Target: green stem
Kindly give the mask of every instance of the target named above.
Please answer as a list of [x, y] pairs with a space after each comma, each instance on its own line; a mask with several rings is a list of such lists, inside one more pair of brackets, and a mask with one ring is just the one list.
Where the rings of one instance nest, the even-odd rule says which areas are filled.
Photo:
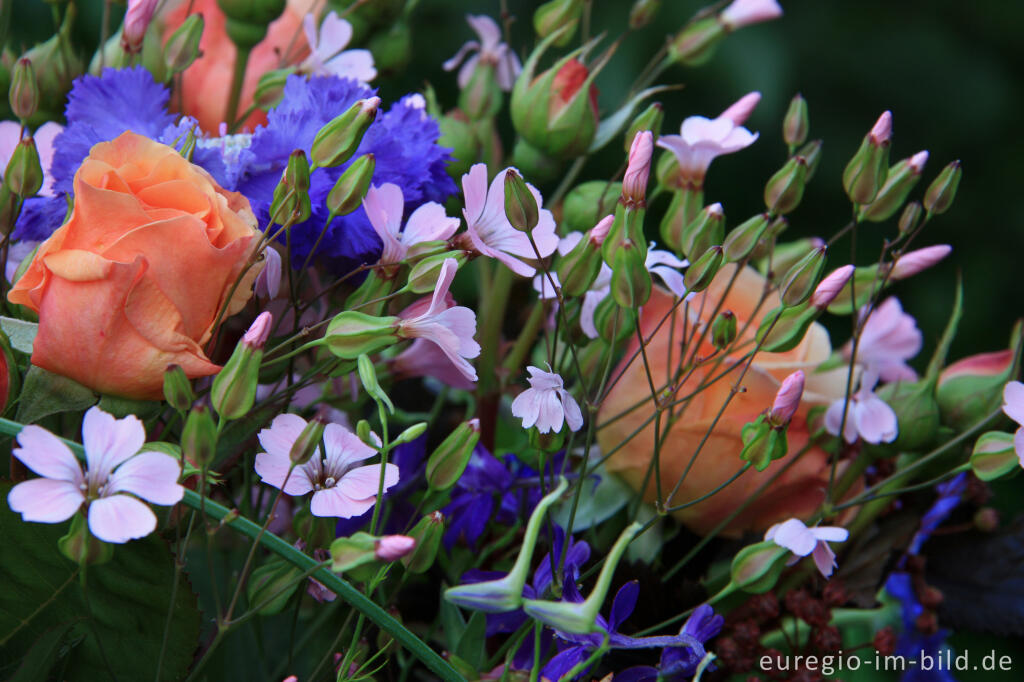
[[243, 86], [248, 61], [251, 48], [238, 46], [236, 44], [236, 53], [231, 88], [224, 120], [228, 122], [234, 122], [236, 119], [237, 110]]

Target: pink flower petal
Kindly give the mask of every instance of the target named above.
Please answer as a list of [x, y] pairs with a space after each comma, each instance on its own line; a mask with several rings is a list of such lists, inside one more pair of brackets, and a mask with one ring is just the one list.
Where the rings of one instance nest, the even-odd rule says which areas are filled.
[[851, 416], [855, 419], [857, 431], [865, 441], [874, 444], [884, 442], [888, 443], [894, 441], [898, 434], [898, 422], [895, 413], [884, 401], [872, 394], [870, 396], [857, 402]]
[[849, 537], [849, 531], [843, 527], [821, 526], [817, 526], [809, 529], [812, 534], [817, 540], [822, 541], [841, 542], [846, 541]]
[[93, 535], [103, 541], [113, 543], [121, 543], [146, 536], [155, 530], [157, 519], [152, 510], [144, 503], [130, 496], [121, 493], [95, 500], [89, 505], [88, 518], [89, 528]]
[[64, 480], [55, 480], [48, 478], [39, 478], [22, 482], [14, 486], [8, 494], [7, 502], [13, 512], [21, 513], [24, 521], [48, 523], [57, 523], [67, 520], [79, 509], [85, 498], [78, 484]]
[[84, 418], [82, 429], [83, 444], [90, 474], [105, 479], [114, 468], [137, 453], [145, 442], [145, 430], [141, 421], [132, 414], [118, 420], [95, 405], [87, 411]]
[[289, 455], [272, 454], [268, 452], [256, 454], [254, 469], [264, 483], [280, 489], [284, 486], [283, 490], [286, 494], [294, 496], [303, 495], [310, 492], [313, 488], [306, 470], [308, 464], [301, 467], [297, 467], [289, 473], [291, 462]]
[[329, 467], [336, 467], [342, 468], [352, 463], [364, 460], [374, 456], [378, 451], [362, 442], [354, 433], [337, 424], [327, 424], [323, 436], [325, 449]]
[[13, 454], [36, 474], [52, 479], [73, 482], [77, 485], [83, 481], [83, 475], [80, 465], [71, 450], [59, 438], [43, 428], [35, 425], [27, 425], [16, 436], [20, 447], [13, 450]]
[[[338, 483], [336, 487], [349, 497], [353, 499], [367, 499], [376, 496], [380, 480], [380, 463], [356, 468], [348, 471]], [[398, 467], [390, 463], [385, 467], [384, 488], [385, 492], [399, 481], [399, 472]]]
[[354, 499], [338, 488], [335, 487], [315, 492], [311, 500], [310, 510], [313, 515], [321, 517], [349, 518], [361, 515], [374, 506], [375, 498], [363, 499]]
[[184, 488], [177, 483], [181, 471], [179, 462], [169, 455], [159, 452], [143, 452], [120, 465], [111, 475], [108, 485], [108, 494], [119, 492], [128, 492], [152, 503], [167, 506], [175, 504], [181, 500], [184, 494]]
[[790, 519], [777, 526], [771, 540], [778, 545], [787, 549], [800, 556], [807, 556], [813, 551], [817, 542], [806, 526], [797, 519]]
[[818, 542], [813, 551], [813, 559], [816, 566], [822, 575], [826, 578], [830, 577], [836, 564], [835, 559], [835, 555], [833, 551], [826, 542]]
[[259, 441], [267, 453], [277, 456], [282, 456], [287, 459], [293, 445], [306, 425], [306, 421], [297, 415], [293, 414], [281, 414], [273, 419], [270, 428], [261, 430], [258, 435]]
[[1024, 383], [1017, 381], [1011, 381], [1004, 386], [1003, 395], [1004, 404], [1003, 409], [1005, 414], [1020, 425], [1024, 426]]

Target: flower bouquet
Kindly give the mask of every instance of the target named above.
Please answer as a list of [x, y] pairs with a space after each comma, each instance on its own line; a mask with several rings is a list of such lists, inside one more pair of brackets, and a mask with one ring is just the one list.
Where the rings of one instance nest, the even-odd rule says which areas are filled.
[[[1010, 600], [973, 616], [972, 599], [989, 584], [1010, 585], [1022, 557], [1020, 523], [1003, 523], [988, 502], [992, 482], [1015, 474], [1024, 460], [1024, 385], [1016, 381], [1024, 336], [1018, 323], [1004, 349], [954, 360], [950, 353], [964, 307], [959, 281], [936, 293], [949, 323], [929, 340], [897, 296], [953, 250], [929, 235], [953, 204], [963, 171], [958, 160], [933, 170], [927, 152], [899, 153], [891, 111], [864, 121], [837, 177], [818, 177], [823, 143], [811, 135], [808, 101], [797, 94], [768, 131], [746, 127], [762, 96], [720, 90], [716, 100], [669, 107], [685, 79], [746, 27], [781, 17], [776, 0], [721, 1], [672, 26], [659, 0], [637, 0], [600, 15], [590, 0], [556, 0], [513, 8], [487, 1], [446, 15], [442, 37], [465, 43], [446, 62], [432, 61], [421, 26], [438, 3], [412, 0], [42, 0], [0, 7], [3, 84], [9, 95], [0, 132], [3, 315], [0, 319], [0, 433], [7, 452], [1, 511], [0, 671], [16, 680], [609, 680], [886, 679], [928, 673], [950, 680], [970, 653], [946, 643], [954, 629], [1021, 634], [1021, 608]], [[777, 171], [742, 189], [759, 204], [749, 217], [715, 199], [713, 160], [758, 143], [779, 147]], [[805, 194], [841, 192], [841, 214], [800, 212]], [[49, 39], [24, 45], [37, 9], [54, 24]], [[992, 649], [992, 670], [1011, 670], [1012, 656]], [[790, 221], [813, 225], [813, 236], [786, 234]], [[614, 72], [616, 102], [597, 92]], [[630, 44], [644, 30], [664, 42]]]

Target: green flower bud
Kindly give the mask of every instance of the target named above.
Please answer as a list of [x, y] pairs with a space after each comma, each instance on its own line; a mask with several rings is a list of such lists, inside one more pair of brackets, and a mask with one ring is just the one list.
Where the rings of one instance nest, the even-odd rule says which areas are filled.
[[702, 190], [686, 187], [672, 190], [672, 200], [660, 224], [659, 229], [662, 242], [677, 254], [685, 255], [689, 257], [696, 257], [697, 253], [691, 254], [686, 253], [684, 248], [687, 230], [699, 216], [703, 202], [703, 194]]
[[807, 166], [806, 182], [810, 182], [814, 175], [819, 165], [821, 158], [822, 140], [814, 140], [805, 144], [797, 151], [797, 155], [805, 159]]
[[304, 465], [318, 450], [322, 440], [326, 422], [318, 416], [308, 422], [294, 442], [289, 453], [289, 458], [296, 467]]
[[533, 24], [538, 37], [542, 39], [558, 32], [558, 36], [554, 38], [554, 45], [561, 47], [568, 45], [574, 35], [582, 13], [583, 5], [583, 0], [551, 0], [538, 7], [533, 16]]
[[873, 222], [881, 222], [886, 220], [894, 214], [903, 204], [910, 192], [917, 183], [919, 179], [925, 163], [928, 157], [928, 153], [923, 151], [907, 159], [903, 159], [893, 166], [888, 172], [886, 180], [875, 199], [869, 205], [861, 207], [859, 214], [859, 219]]
[[914, 201], [909, 203], [905, 206], [898, 223], [899, 234], [902, 236], [909, 234], [917, 228], [923, 215], [923, 208], [920, 202]]
[[376, 448], [378, 444], [375, 439], [376, 438], [371, 429], [369, 422], [365, 419], [361, 419], [357, 422], [356, 429], [357, 436], [363, 443]]
[[811, 325], [820, 313], [817, 308], [805, 304], [796, 306], [776, 308], [763, 317], [755, 338], [764, 352], [785, 352], [791, 350], [800, 344]]
[[947, 367], [940, 373], [937, 385], [936, 396], [943, 423], [960, 432], [966, 430], [1001, 406], [1005, 384], [1017, 377], [1022, 343], [1023, 343], [1021, 324], [1017, 324], [1013, 330], [1010, 349], [974, 355], [955, 362]]
[[643, 231], [643, 223], [646, 212], [644, 208], [634, 206], [629, 207], [619, 202], [616, 208], [612, 224], [602, 243], [602, 258], [609, 267], [614, 267], [616, 254], [620, 249], [628, 243], [640, 251], [644, 260], [647, 255], [647, 245]]
[[283, 13], [286, 5], [286, 0], [218, 0], [218, 4], [226, 17], [226, 31], [230, 39], [241, 49], [251, 49], [265, 38], [269, 25]]
[[815, 290], [822, 276], [825, 265], [827, 247], [823, 245], [813, 250], [791, 268], [783, 278], [780, 287], [780, 294], [784, 306], [795, 306], [807, 300]]
[[212, 405], [221, 417], [229, 420], [238, 419], [248, 414], [254, 403], [255, 399], [260, 364], [262, 360], [264, 346], [268, 337], [272, 320], [270, 313], [264, 312], [256, 320], [236, 347], [232, 355], [213, 381], [210, 396]]
[[326, 205], [333, 215], [346, 215], [356, 210], [361, 204], [367, 192], [375, 170], [375, 156], [371, 152], [356, 158], [341, 175], [328, 195], [326, 201]]
[[406, 570], [412, 573], [424, 573], [434, 564], [444, 532], [444, 517], [439, 510], [425, 516], [409, 531], [408, 536], [415, 539], [416, 545], [412, 552], [401, 558], [402, 563]]
[[386, 307], [388, 301], [384, 300], [392, 291], [394, 282], [394, 276], [400, 267], [396, 265], [391, 268], [379, 268], [370, 271], [361, 285], [347, 298], [344, 306], [345, 310], [357, 310], [365, 314], [378, 315], [382, 313]]
[[689, 23], [683, 28], [669, 44], [669, 57], [672, 62], [690, 66], [696, 66], [707, 62], [726, 35], [725, 27], [720, 23], [717, 17], [712, 15], [703, 17]]
[[112, 544], [105, 543], [90, 533], [86, 517], [81, 511], [73, 516], [69, 532], [58, 540], [58, 548], [65, 557], [81, 566], [97, 565], [105, 563], [113, 557], [114, 548]]
[[525, 181], [515, 169], [510, 169], [505, 173], [504, 188], [504, 203], [505, 213], [511, 225], [519, 231], [529, 233], [536, 227], [539, 219], [539, 211], [536, 200]]
[[741, 460], [748, 461], [759, 471], [764, 471], [772, 462], [785, 456], [788, 449], [785, 427], [775, 427], [768, 421], [764, 415], [760, 415], [756, 420], [743, 426], [741, 435], [744, 446], [740, 454]]
[[31, 118], [38, 108], [39, 98], [39, 87], [34, 72], [31, 60], [24, 58], [17, 60], [11, 75], [11, 84], [9, 90], [9, 101], [12, 112], [22, 121], [26, 121]]
[[461, 251], [445, 252], [427, 257], [413, 265], [409, 273], [406, 289], [414, 293], [428, 293], [433, 291], [436, 286], [442, 265], [448, 258], [454, 258], [460, 268], [467, 260], [466, 252]]
[[711, 247], [717, 245], [723, 245], [724, 238], [725, 216], [720, 203], [715, 203], [703, 208], [697, 216], [684, 230], [682, 236], [682, 245], [684, 254], [695, 257], [706, 252]]
[[460, 93], [459, 100], [459, 110], [463, 112], [470, 121], [480, 121], [492, 119], [500, 110], [503, 102], [503, 94], [497, 78], [495, 65], [489, 62], [478, 61], [471, 74], [470, 79]]
[[651, 104], [635, 118], [627, 130], [624, 140], [624, 151], [629, 152], [636, 134], [642, 131], [651, 131], [655, 138], [660, 134], [664, 118], [664, 110], [661, 102], [655, 102]]
[[190, 383], [183, 369], [175, 363], [165, 369], [163, 390], [166, 401], [175, 409], [181, 412], [187, 411], [195, 400], [195, 396]]
[[596, 180], [580, 184], [568, 193], [563, 204], [562, 225], [569, 231], [577, 231], [584, 232], [594, 226], [603, 216], [613, 213], [622, 191], [621, 183]]
[[765, 212], [754, 216], [731, 230], [725, 240], [723, 246], [723, 251], [727, 262], [737, 262], [749, 256], [758, 244], [771, 222], [771, 216]]
[[314, 168], [338, 166], [348, 160], [359, 146], [366, 132], [375, 119], [381, 102], [378, 96], [356, 101], [347, 110], [330, 121], [319, 130], [314, 139], [310, 156]]
[[[856, 268], [853, 277], [844, 286], [840, 292], [827, 308], [828, 312], [835, 315], [848, 315], [862, 308], [877, 291], [880, 283], [879, 268], [877, 264], [870, 266], [861, 266]], [[856, 301], [852, 301], [852, 294], [856, 294]]]
[[783, 167], [772, 176], [766, 185], [764, 192], [765, 203], [771, 213], [782, 215], [790, 212], [798, 206], [802, 198], [806, 184], [807, 168], [806, 160], [799, 156], [792, 156]]
[[270, 209], [271, 222], [283, 225], [289, 222], [299, 223], [309, 218], [311, 214], [311, 206], [309, 194], [309, 181], [310, 170], [305, 153], [301, 150], [296, 150], [291, 153], [285, 170], [278, 184], [275, 188]]
[[888, 160], [892, 129], [892, 118], [889, 111], [883, 113], [872, 129], [864, 138], [860, 147], [845, 169], [842, 177], [843, 187], [852, 202], [860, 205], [869, 204], [874, 200], [886, 178], [888, 170]]
[[802, 145], [806, 140], [809, 130], [808, 106], [806, 101], [799, 92], [791, 101], [783, 120], [783, 140], [792, 148]]
[[970, 464], [972, 472], [983, 481], [991, 481], [1018, 470], [1021, 466], [1020, 460], [1016, 453], [1014, 446], [1014, 435], [1009, 433], [993, 431], [984, 433], [977, 441], [970, 457]]
[[203, 469], [207, 468], [212, 464], [216, 454], [218, 436], [217, 429], [209, 409], [202, 405], [198, 405], [191, 410], [186, 418], [180, 442], [182, 450], [186, 460]]
[[427, 429], [427, 422], [418, 422], [403, 430], [394, 440], [393, 444], [397, 445], [402, 444], [409, 443], [417, 439], [425, 433]]
[[328, 326], [323, 342], [333, 354], [344, 359], [355, 359], [362, 355], [377, 351], [393, 344], [397, 341], [395, 329], [399, 319], [395, 317], [376, 317], [355, 311], [343, 311], [334, 317]]
[[635, 333], [636, 311], [632, 309], [620, 307], [612, 296], [607, 296], [597, 305], [594, 315], [594, 323], [601, 339], [610, 345], [623, 340]]
[[599, 273], [602, 262], [601, 246], [604, 236], [604, 231], [610, 228], [614, 218], [607, 215], [596, 227], [583, 237], [571, 251], [560, 259], [557, 265], [557, 272], [561, 288], [564, 295], [573, 298], [581, 296], [589, 289]]
[[647, 26], [660, 9], [661, 4], [661, 0], [635, 0], [630, 12], [629, 19], [629, 25], [631, 29], [636, 30]]
[[690, 265], [684, 276], [684, 284], [688, 292], [698, 292], [707, 288], [713, 280], [723, 262], [723, 250], [721, 246], [713, 246], [705, 251], [695, 262]]
[[468, 464], [471, 455], [479, 440], [479, 419], [472, 419], [462, 423], [452, 431], [438, 447], [433, 451], [428, 459], [426, 467], [426, 478], [430, 489], [438, 491], [445, 491], [455, 485]]
[[651, 276], [645, 264], [645, 255], [632, 242], [628, 241], [616, 252], [611, 281], [611, 293], [613, 298], [621, 307], [635, 309], [645, 304], [650, 296], [652, 284]]
[[171, 35], [164, 47], [164, 62], [166, 66], [168, 80], [175, 75], [184, 71], [198, 58], [200, 41], [204, 28], [204, 21], [201, 14], [191, 14], [186, 19]]
[[42, 187], [43, 173], [38, 152], [33, 138], [27, 137], [18, 142], [7, 165], [4, 175], [4, 184], [15, 194], [24, 199], [35, 195]]
[[716, 349], [722, 351], [729, 347], [733, 342], [737, 335], [737, 323], [735, 314], [730, 310], [724, 310], [713, 321], [711, 333], [712, 343]]
[[330, 547], [330, 551], [332, 563], [331, 570], [338, 573], [349, 571], [357, 567], [376, 561], [376, 554], [377, 538], [367, 533], [360, 531], [349, 537], [336, 538]]
[[297, 71], [294, 67], [270, 70], [263, 74], [260, 78], [253, 96], [253, 102], [259, 108], [265, 111], [269, 111], [277, 106], [282, 101], [284, 87], [288, 77]]
[[249, 604], [260, 616], [270, 616], [281, 612], [291, 597], [302, 584], [302, 571], [286, 560], [278, 558], [269, 561], [253, 571], [246, 585], [246, 592]]
[[947, 165], [930, 185], [926, 191], [923, 203], [925, 209], [930, 214], [941, 214], [948, 210], [955, 197], [962, 174], [961, 164], [958, 159]]
[[770, 541], [765, 541], [745, 547], [736, 554], [731, 565], [731, 583], [747, 592], [757, 594], [766, 592], [772, 588], [785, 567], [784, 557], [788, 554], [788, 550]]
[[394, 406], [391, 400], [379, 385], [373, 364], [367, 355], [363, 354], [358, 356], [357, 361], [357, 372], [363, 387], [367, 394], [376, 402], [385, 405], [390, 413], [394, 415]]

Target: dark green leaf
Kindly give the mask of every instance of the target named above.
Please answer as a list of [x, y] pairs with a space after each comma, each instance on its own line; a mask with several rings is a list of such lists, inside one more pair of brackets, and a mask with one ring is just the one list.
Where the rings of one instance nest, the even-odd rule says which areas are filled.
[[98, 397], [93, 391], [69, 378], [58, 375], [36, 366], [32, 365], [26, 373], [15, 420], [25, 424], [37, 422], [47, 416], [63, 412], [84, 410], [96, 403]]

